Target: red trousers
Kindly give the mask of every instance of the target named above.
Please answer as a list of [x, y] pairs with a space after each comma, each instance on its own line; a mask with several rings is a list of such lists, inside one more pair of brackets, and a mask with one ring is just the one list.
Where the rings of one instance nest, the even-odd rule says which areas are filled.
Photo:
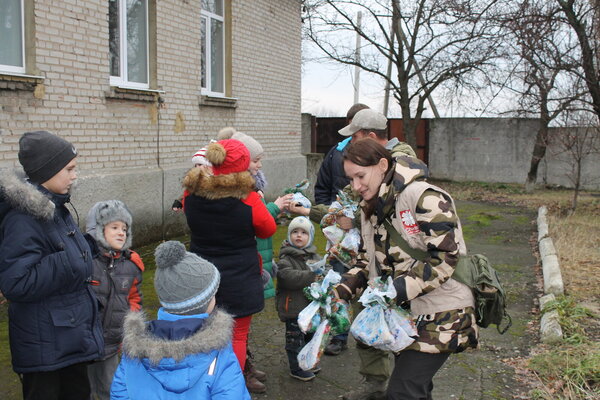
[[242, 371], [244, 370], [246, 361], [247, 354], [247, 350], [248, 338], [252, 316], [252, 315], [244, 317], [234, 319], [233, 335], [232, 342], [233, 350], [240, 364]]

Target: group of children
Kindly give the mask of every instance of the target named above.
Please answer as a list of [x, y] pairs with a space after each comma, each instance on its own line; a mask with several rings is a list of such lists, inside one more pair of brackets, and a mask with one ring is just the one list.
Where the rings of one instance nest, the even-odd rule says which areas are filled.
[[[218, 300], [223, 276], [219, 265], [186, 250], [182, 243], [170, 241], [157, 246], [155, 257], [157, 268], [154, 285], [161, 306], [157, 320], [147, 322], [143, 314], [141, 288], [144, 265], [139, 255], [132, 250], [132, 216], [126, 205], [118, 200], [99, 201], [88, 211], [85, 236], [81, 233], [66, 206], [70, 200], [70, 190], [76, 178], [76, 150], [69, 142], [47, 131], [27, 132], [19, 140], [19, 160], [27, 176], [3, 175], [0, 182], [0, 290], [9, 302], [9, 329], [14, 371], [21, 375], [24, 399], [83, 398], [144, 399], [160, 397], [160, 392], [177, 393], [183, 398], [250, 399], [248, 376], [257, 381], [249, 384], [261, 385], [261, 371], [248, 374], [248, 364], [242, 361], [234, 342], [236, 320]], [[298, 314], [308, 303], [301, 290], [317, 279], [306, 263], [318, 259], [313, 243], [314, 227], [307, 217], [296, 217], [289, 223], [288, 236], [281, 247], [277, 280], [277, 308], [280, 318], [286, 325], [286, 345], [291, 377], [305, 381], [313, 379], [319, 368], [304, 372], [298, 365], [297, 354], [311, 336], [301, 332], [296, 321]], [[221, 132], [221, 141], [238, 140], [244, 144], [252, 157], [247, 167], [261, 196], [265, 181], [260, 171], [262, 147], [249, 136], [233, 131]], [[287, 209], [291, 194], [265, 206], [272, 217]], [[203, 168], [212, 168], [203, 151], [193, 158]], [[274, 291], [269, 274], [263, 274], [266, 298]], [[263, 247], [272, 256], [270, 237]], [[268, 266], [264, 270], [275, 274]], [[263, 261], [271, 259], [263, 254]]]

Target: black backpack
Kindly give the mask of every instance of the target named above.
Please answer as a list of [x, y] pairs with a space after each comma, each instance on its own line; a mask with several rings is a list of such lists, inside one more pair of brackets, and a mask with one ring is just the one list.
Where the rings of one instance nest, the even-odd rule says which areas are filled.
[[[466, 285], [472, 289], [475, 301], [475, 312], [477, 325], [485, 329], [491, 324], [495, 324], [499, 333], [504, 334], [512, 324], [512, 320], [506, 309], [506, 295], [497, 272], [492, 266], [487, 257], [481, 254], [475, 254], [460, 257], [452, 278]], [[423, 262], [428, 256], [427, 252], [417, 249], [411, 248], [387, 219], [384, 224], [388, 233], [388, 239], [393, 236], [398, 246], [413, 258]], [[505, 320], [506, 325], [501, 327]]]

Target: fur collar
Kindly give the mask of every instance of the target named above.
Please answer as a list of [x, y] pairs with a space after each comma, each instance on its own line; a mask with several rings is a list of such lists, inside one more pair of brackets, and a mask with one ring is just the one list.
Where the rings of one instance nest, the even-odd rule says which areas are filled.
[[264, 174], [261, 170], [258, 170], [257, 174], [253, 176], [253, 177], [255, 181], [255, 189], [264, 192], [266, 188], [267, 184], [266, 176]]
[[131, 358], [138, 359], [148, 358], [154, 364], [158, 364], [162, 358], [172, 358], [178, 362], [190, 354], [204, 353], [226, 347], [231, 341], [234, 320], [230, 314], [216, 308], [205, 321], [204, 325], [193, 335], [183, 340], [171, 341], [159, 338], [149, 333], [146, 328], [146, 319], [143, 312], [129, 312], [125, 318], [124, 325], [123, 351]]
[[186, 175], [183, 181], [183, 186], [192, 194], [212, 200], [221, 199], [231, 197], [239, 199], [245, 198], [254, 190], [255, 182], [249, 172], [247, 171], [222, 175], [213, 175], [208, 168], [194, 167]]
[[[32, 216], [37, 219], [42, 220], [52, 220], [55, 209], [55, 204], [34, 185], [26, 181], [24, 177], [18, 177], [15, 171], [7, 170], [3, 170], [0, 174], [0, 208], [5, 209], [15, 209]], [[3, 202], [4, 207], [1, 207]]]

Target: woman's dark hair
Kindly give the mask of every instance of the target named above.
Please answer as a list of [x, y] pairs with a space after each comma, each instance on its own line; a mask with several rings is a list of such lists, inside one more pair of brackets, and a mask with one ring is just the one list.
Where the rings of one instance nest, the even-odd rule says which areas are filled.
[[346, 149], [343, 156], [344, 161], [349, 161], [357, 165], [365, 167], [377, 165], [382, 158], [388, 159], [388, 172], [392, 165], [392, 158], [390, 152], [374, 140], [369, 138], [366, 138], [350, 144]]
[[[363, 167], [370, 167], [378, 164], [383, 157], [388, 160], [388, 168], [386, 171], [386, 175], [393, 166], [393, 160], [389, 151], [374, 140], [369, 138], [365, 138], [349, 145], [344, 153], [343, 158], [344, 161], [348, 161]], [[367, 201], [366, 202], [366, 206], [362, 209], [368, 219], [373, 214], [377, 197], [375, 197]]]

